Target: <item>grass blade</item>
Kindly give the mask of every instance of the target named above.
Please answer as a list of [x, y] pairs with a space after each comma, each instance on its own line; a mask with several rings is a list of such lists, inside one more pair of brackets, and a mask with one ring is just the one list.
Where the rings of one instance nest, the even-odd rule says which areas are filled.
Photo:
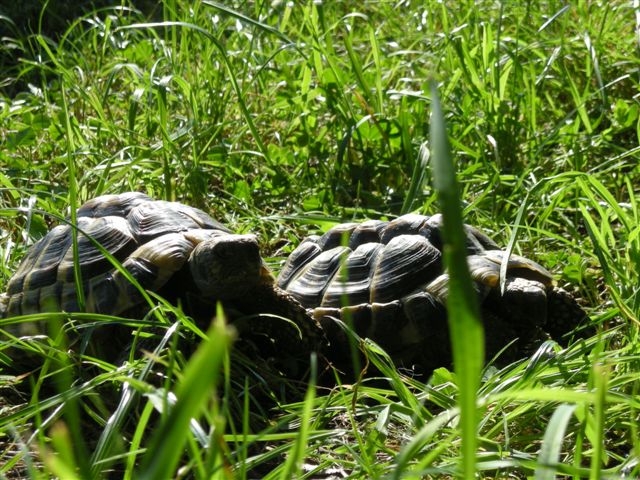
[[608, 374], [607, 368], [601, 364], [595, 364], [593, 369], [595, 396], [593, 425], [594, 429], [594, 438], [592, 439], [593, 449], [593, 453], [591, 457], [590, 473], [589, 480], [599, 480], [602, 476], [602, 466], [606, 458], [603, 445], [605, 422], [605, 408], [607, 392]]
[[412, 209], [421, 192], [424, 182], [425, 184], [426, 170], [429, 162], [430, 152], [425, 143], [420, 148], [417, 161], [415, 162], [409, 187], [406, 194], [401, 211], [403, 213], [409, 213]]
[[538, 460], [539, 466], [535, 472], [535, 480], [554, 480], [556, 477], [556, 469], [552, 466], [558, 463], [567, 425], [577, 405], [563, 404], [558, 407], [552, 416], [545, 432]]
[[453, 353], [454, 365], [459, 388], [460, 426], [462, 436], [461, 469], [462, 478], [474, 479], [476, 469], [476, 433], [478, 417], [476, 398], [484, 357], [483, 334], [476, 298], [466, 261], [466, 250], [459, 191], [449, 147], [445, 123], [436, 85], [431, 83], [432, 108], [430, 137], [431, 141], [434, 183], [443, 213], [444, 260], [450, 276], [447, 305]]

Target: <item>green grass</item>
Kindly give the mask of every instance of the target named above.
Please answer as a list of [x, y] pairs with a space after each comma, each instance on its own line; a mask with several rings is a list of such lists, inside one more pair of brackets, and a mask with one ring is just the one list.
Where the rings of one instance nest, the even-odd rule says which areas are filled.
[[[276, 380], [227, 348], [231, 340], [219, 325], [210, 339], [170, 306], [162, 305], [156, 317], [167, 319], [158, 331], [149, 332], [146, 318], [127, 324], [153, 339], [150, 354], [119, 367], [85, 354], [66, 355], [62, 335], [29, 354], [43, 357], [43, 367], [22, 378], [0, 377], [0, 478], [18, 472], [26, 478], [101, 478], [114, 468], [122, 478], [157, 477], [158, 467], [173, 478], [313, 478], [316, 473], [333, 471], [357, 478], [462, 478], [462, 460], [483, 478], [634, 478], [640, 476], [640, 289], [640, 210], [637, 203], [640, 180], [639, 27], [635, 2], [435, 2], [225, 2], [165, 0], [156, 24], [132, 8], [101, 8], [77, 20], [55, 40], [35, 32], [0, 40], [3, 55], [17, 51], [20, 60], [7, 68], [0, 97], [0, 291], [29, 246], [73, 206], [100, 194], [137, 190], [201, 207], [238, 232], [256, 232], [274, 270], [305, 235], [351, 219], [391, 217], [411, 210], [432, 215], [442, 208], [433, 185], [441, 135], [431, 116], [435, 103], [429, 82], [436, 81], [465, 222], [480, 227], [502, 244], [551, 268], [558, 282], [583, 299], [598, 333], [564, 348], [550, 341], [531, 357], [500, 369], [488, 365], [482, 372], [439, 369], [429, 378], [410, 378], [394, 369], [385, 353], [368, 343], [369, 359], [385, 379], [327, 387]], [[81, 315], [40, 315], [54, 327], [103, 319]], [[475, 365], [473, 350], [460, 350], [456, 365]], [[181, 351], [179, 337], [193, 343], [193, 356]]]

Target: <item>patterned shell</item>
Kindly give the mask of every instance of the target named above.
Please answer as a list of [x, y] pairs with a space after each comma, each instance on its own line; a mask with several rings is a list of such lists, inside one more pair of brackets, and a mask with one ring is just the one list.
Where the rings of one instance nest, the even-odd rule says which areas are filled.
[[[197, 244], [206, 239], [228, 234], [229, 230], [200, 210], [179, 203], [153, 200], [144, 194], [130, 192], [118, 195], [106, 195], [89, 200], [77, 212], [77, 252], [87, 312], [118, 314], [140, 303], [142, 298], [137, 289], [113, 263], [119, 262], [143, 288], [156, 291], [181, 269]], [[74, 257], [72, 245], [73, 229], [68, 223], [53, 228], [48, 234], [31, 247], [15, 274], [9, 282], [5, 299], [7, 317], [44, 311], [61, 311], [73, 312], [79, 310], [74, 271]]]
[[[441, 214], [430, 217], [409, 214], [392, 221], [370, 221], [337, 225], [322, 236], [308, 237], [290, 256], [278, 279], [278, 285], [288, 291], [306, 307], [336, 307], [366, 303], [383, 303], [395, 300], [421, 289], [435, 293], [439, 292], [440, 281], [435, 282], [443, 272], [440, 233], [442, 222]], [[498, 281], [502, 252], [494, 241], [474, 227], [465, 226], [467, 237], [467, 252], [472, 273], [475, 279], [494, 286]], [[510, 272], [527, 270], [530, 276], [547, 285], [551, 283], [551, 275], [544, 268], [525, 258], [513, 255], [509, 261]]]
[[[292, 253], [279, 275], [278, 284], [307, 308], [322, 325], [333, 344], [342, 330], [336, 329], [334, 319], [349, 320], [358, 334], [380, 343], [396, 359], [399, 355], [413, 361], [415, 354], [425, 363], [433, 365], [443, 364], [441, 359], [448, 348], [445, 304], [448, 291], [448, 274], [443, 270], [441, 233], [442, 215], [429, 217], [409, 214], [390, 221], [370, 221], [337, 225], [321, 236], [309, 237]], [[508, 259], [504, 293], [500, 291], [500, 270], [504, 255], [495, 242], [474, 227], [465, 225], [468, 263], [481, 306], [485, 327], [491, 330], [487, 342], [496, 341], [487, 351], [494, 353], [515, 338], [532, 339], [545, 324], [552, 309], [557, 307], [573, 326], [584, 314], [566, 292], [553, 286], [552, 275], [538, 264], [526, 258], [514, 255]]]

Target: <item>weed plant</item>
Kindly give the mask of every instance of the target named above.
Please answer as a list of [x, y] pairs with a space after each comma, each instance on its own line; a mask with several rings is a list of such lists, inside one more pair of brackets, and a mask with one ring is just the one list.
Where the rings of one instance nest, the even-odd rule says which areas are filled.
[[[5, 335], [0, 360], [6, 367], [17, 354], [42, 357], [41, 367], [17, 378], [6, 369], [0, 379], [0, 478], [321, 478], [522, 478], [623, 479], [640, 477], [640, 289], [640, 210], [637, 203], [640, 180], [640, 6], [637, 1], [438, 1], [322, 2], [165, 0], [151, 19], [124, 0], [120, 5], [95, 9], [74, 20], [55, 36], [38, 30], [36, 21], [25, 35], [4, 16], [0, 20], [13, 34], [0, 39], [1, 55], [11, 55], [0, 88], [0, 291], [29, 246], [82, 202], [97, 195], [134, 190], [202, 208], [237, 232], [256, 232], [275, 272], [302, 237], [346, 220], [391, 217], [408, 212], [435, 213], [446, 206], [514, 252], [533, 258], [552, 270], [558, 282], [581, 298], [597, 334], [563, 347], [549, 340], [532, 356], [502, 368], [477, 364], [479, 329], [453, 328], [457, 369], [438, 369], [430, 377], [415, 377], [394, 368], [386, 354], [371, 342], [363, 342], [370, 363], [380, 371], [379, 378], [325, 388], [312, 373], [306, 385], [270, 382], [260, 368], [235, 353], [232, 335], [219, 320], [208, 333], [197, 329], [176, 309], [160, 302], [154, 323], [162, 326], [147, 354], [118, 365], [82, 354], [68, 355], [63, 334], [31, 352]], [[39, 315], [57, 332], [72, 323], [121, 321], [82, 314]], [[435, 193], [433, 162], [449, 159], [440, 169], [457, 174], [457, 191]], [[178, 337], [192, 338], [195, 353], [189, 357], [178, 348]], [[140, 319], [128, 324], [144, 335], [150, 322]], [[464, 281], [450, 301], [464, 298]], [[462, 325], [474, 327], [473, 307]]]

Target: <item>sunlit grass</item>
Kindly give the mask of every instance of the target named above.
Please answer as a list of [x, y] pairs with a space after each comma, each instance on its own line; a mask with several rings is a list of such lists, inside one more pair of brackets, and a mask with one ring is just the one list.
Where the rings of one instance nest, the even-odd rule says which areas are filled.
[[[257, 365], [231, 350], [220, 326], [211, 340], [178, 311], [163, 304], [154, 319], [122, 320], [149, 354], [112, 365], [85, 352], [66, 355], [64, 335], [44, 344], [4, 344], [0, 362], [19, 352], [44, 359], [43, 367], [22, 378], [0, 377], [0, 476], [19, 471], [27, 478], [153, 477], [159, 467], [194, 478], [286, 478], [327, 472], [359, 478], [445, 478], [459, 476], [465, 445], [475, 444], [475, 468], [483, 478], [633, 478], [640, 475], [640, 359], [638, 266], [640, 262], [640, 216], [638, 208], [640, 113], [638, 99], [637, 8], [633, 2], [435, 2], [227, 2], [167, 0], [151, 19], [132, 8], [104, 8], [84, 15], [53, 40], [34, 29], [21, 36], [19, 25], [0, 41], [1, 55], [17, 51], [19, 60], [8, 65], [0, 94], [0, 291], [30, 243], [71, 212], [68, 207], [100, 194], [135, 190], [201, 207], [234, 230], [256, 232], [274, 270], [304, 235], [344, 220], [387, 217], [411, 211], [433, 214], [441, 208], [433, 188], [432, 79], [436, 79], [466, 222], [480, 227], [502, 244], [551, 268], [558, 281], [584, 300], [598, 335], [563, 346], [548, 341], [532, 357], [502, 368], [486, 365], [473, 394], [478, 409], [474, 437], [460, 423], [459, 399], [471, 390], [459, 373], [440, 368], [430, 377], [413, 378], [395, 368], [376, 344], [362, 344], [381, 378], [328, 386], [273, 379]], [[106, 320], [81, 316], [55, 317], [65, 332], [73, 332], [69, 322]], [[193, 406], [181, 402], [194, 387]], [[162, 318], [159, 331], [148, 327]], [[194, 356], [180, 349], [187, 343]]]

